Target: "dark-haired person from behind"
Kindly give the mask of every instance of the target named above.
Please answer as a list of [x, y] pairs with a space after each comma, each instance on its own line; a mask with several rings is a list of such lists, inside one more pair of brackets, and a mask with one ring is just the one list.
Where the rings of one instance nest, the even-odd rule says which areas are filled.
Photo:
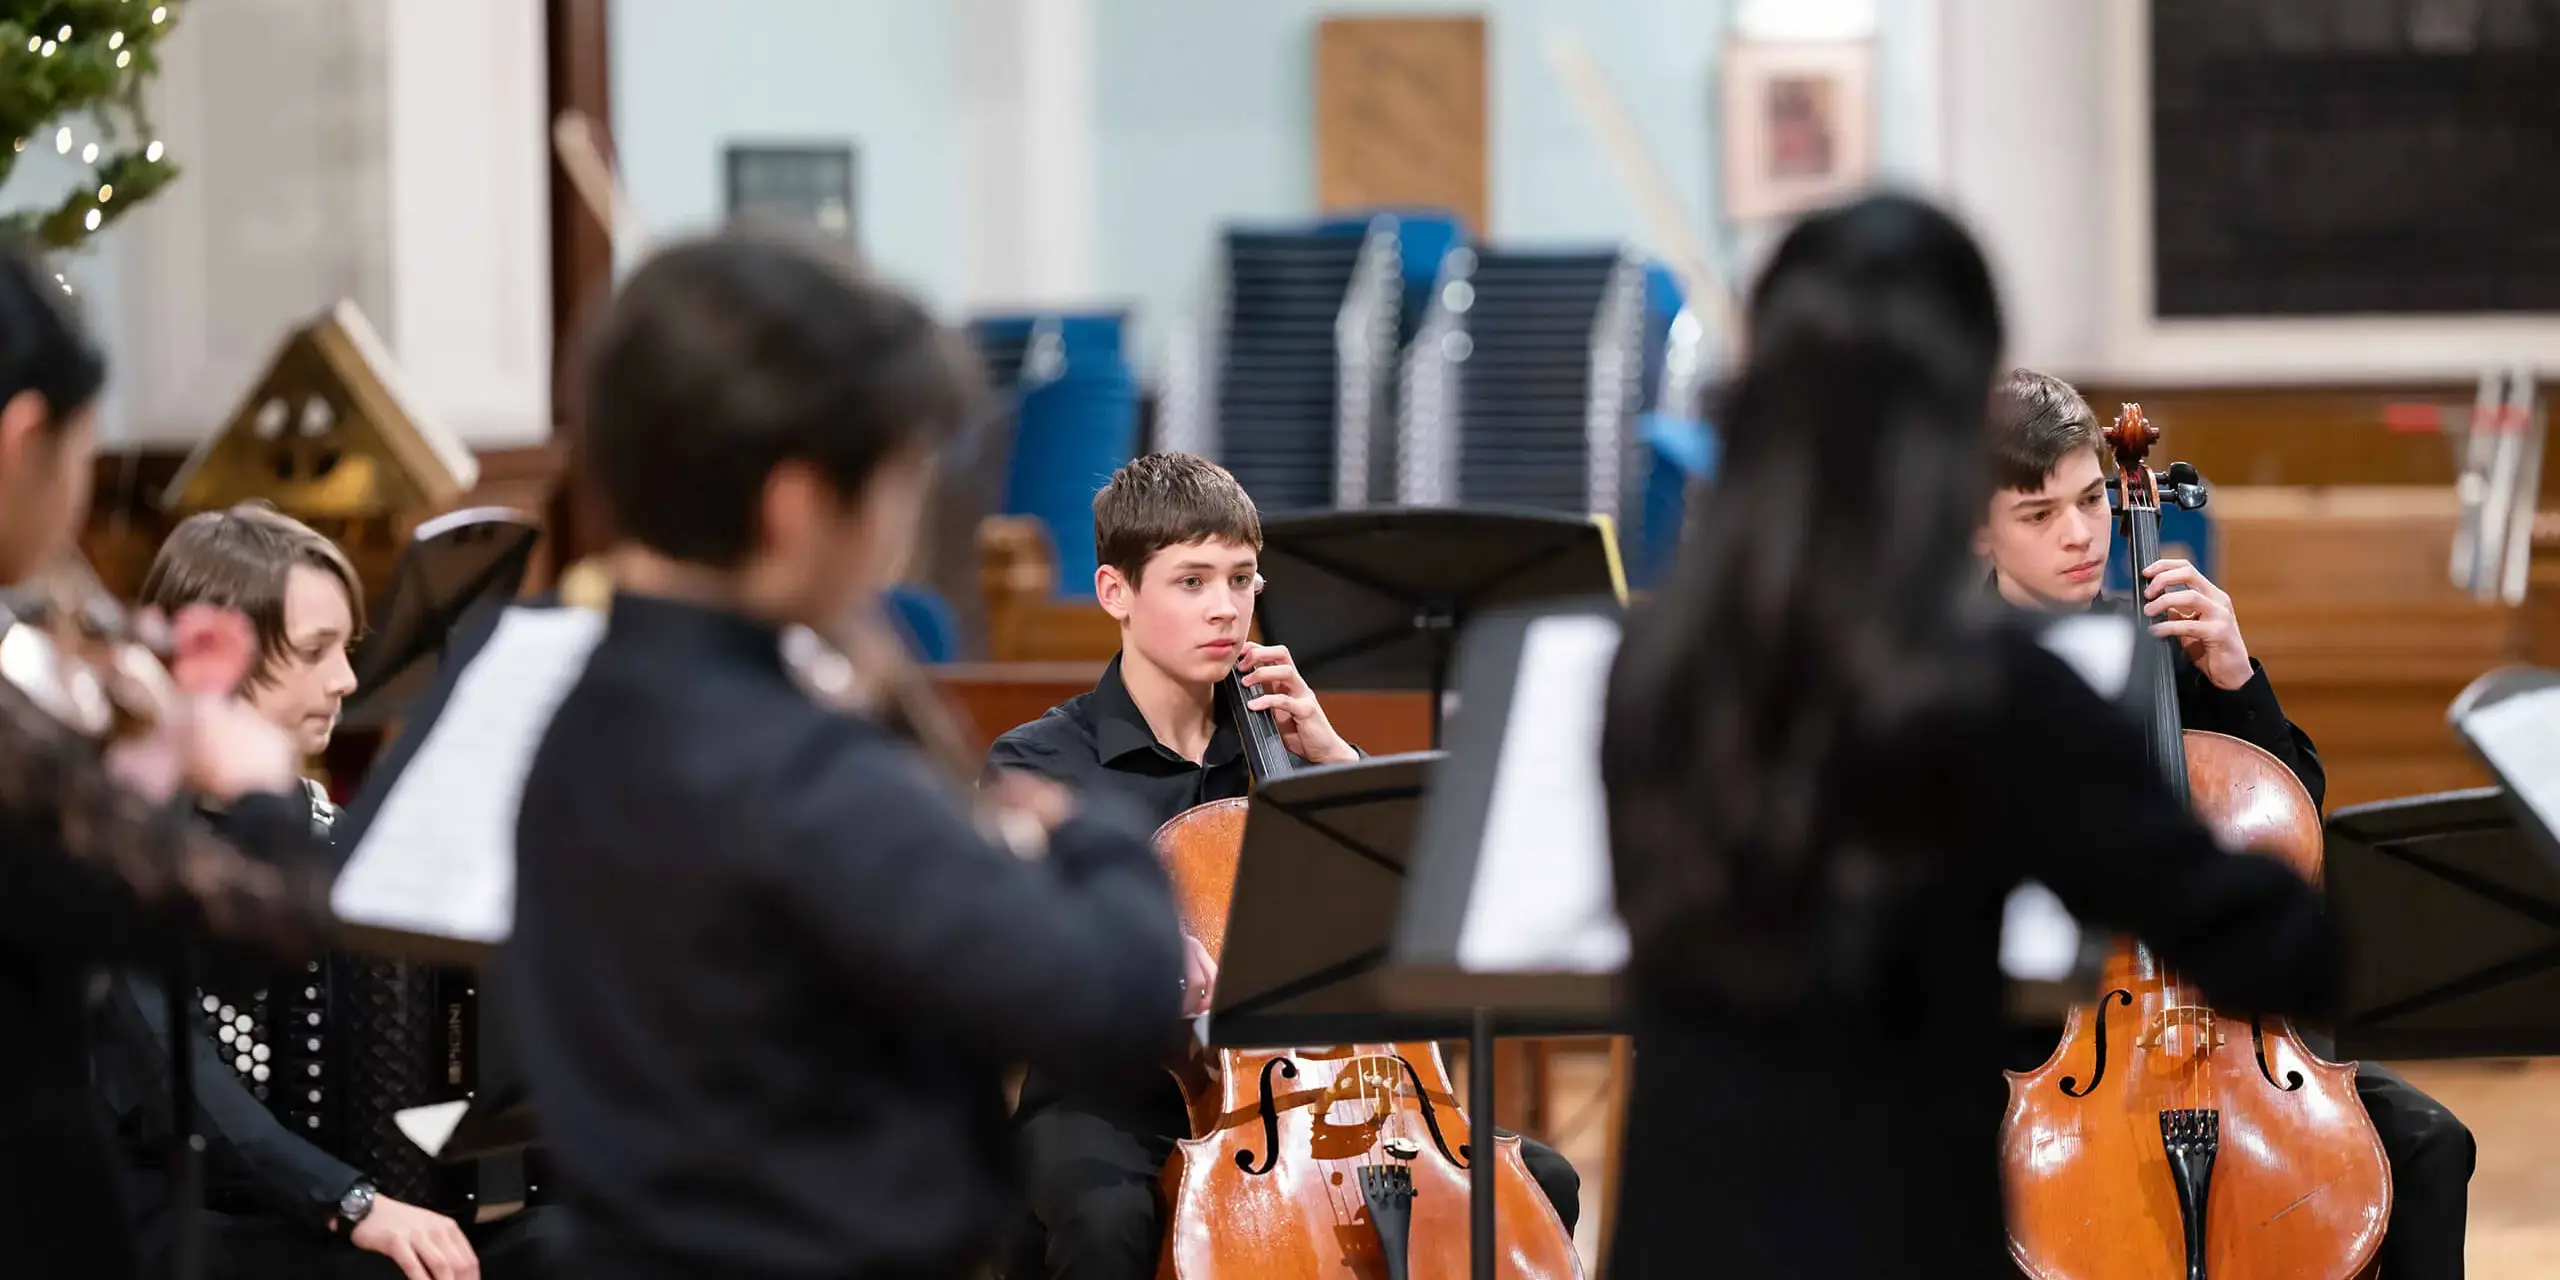
[[[2005, 377], [1993, 406], [1990, 459], [1992, 488], [1977, 546], [1991, 568], [1990, 585], [2004, 602], [2031, 613], [2133, 613], [2134, 602], [2101, 593], [2112, 528], [2104, 465], [2109, 452], [2096, 414], [2073, 387], [2048, 375], [2019, 368]], [[2267, 750], [2289, 766], [2317, 805], [2325, 795], [2325, 775], [2311, 738], [2285, 716], [2266, 670], [2250, 653], [2233, 600], [2187, 560], [2167, 559], [2145, 569], [2144, 609], [2158, 633], [2178, 641], [2172, 663], [2182, 724], [2239, 738]], [[2358, 1063], [2355, 1087], [2383, 1144], [2391, 1171], [2392, 1211], [2378, 1257], [2381, 1276], [2458, 1280], [2464, 1273], [2468, 1183], [2477, 1162], [2473, 1134], [2450, 1110], [2380, 1063]], [[2024, 1028], [2013, 1038], [2010, 1067], [2024, 1071], [2043, 1063], [2060, 1041], [2060, 1027]], [[2331, 1048], [2327, 1036], [2305, 1031], [2315, 1053]]]
[[605, 1277], [963, 1277], [984, 1261], [1013, 1184], [1002, 1084], [1013, 1063], [1062, 1074], [1142, 1069], [1177, 1045], [1182, 949], [1171, 892], [1135, 817], [1033, 778], [998, 793], [1047, 833], [1045, 856], [1028, 859], [986, 839], [971, 822], [967, 778], [944, 775], [881, 718], [816, 702], [784, 655], [787, 628], [829, 632], [895, 581], [913, 543], [938, 446], [972, 417], [978, 377], [964, 346], [910, 298], [814, 248], [730, 235], [666, 248], [628, 278], [592, 342], [582, 464], [616, 531], [605, 632], [549, 725], [524, 785], [507, 1014], [571, 1214], [577, 1274]]
[[2090, 923], [2136, 933], [2230, 1008], [2283, 1014], [2318, 1009], [2334, 993], [2335, 938], [2314, 889], [2273, 859], [2224, 853], [2159, 779], [2134, 728], [2024, 626], [1986, 606], [1971, 545], [1987, 493], [1983, 433], [2003, 332], [1989, 270], [1964, 229], [1924, 202], [1881, 195], [1808, 217], [1784, 238], [1750, 296], [1747, 361], [1725, 405], [1723, 469], [1670, 583], [1631, 623], [1610, 681], [1602, 753], [1619, 901], [1632, 934], [1631, 985], [1638, 1056], [1612, 1265], [1616, 1279], [1694, 1275], [1696, 1242], [1712, 1241], [1719, 1276], [2010, 1275], [1999, 1160], [2002, 903], [2021, 879], [2038, 878]]
[[[291, 950], [309, 946], [326, 931], [326, 866], [307, 824], [291, 739], [232, 695], [196, 694], [145, 738], [102, 753], [20, 686], [16, 668], [0, 684], [0, 1024], [10, 1028], [14, 1046], [0, 1061], [0, 1262], [8, 1275], [123, 1278], [138, 1269], [111, 1147], [90, 1096], [88, 1002], [95, 965], [160, 963], [194, 931]], [[94, 460], [95, 405], [106, 380], [106, 359], [84, 331], [61, 279], [31, 253], [0, 246], [0, 587], [18, 590], [70, 548], [86, 512]], [[176, 794], [181, 788], [229, 805], [236, 819], [227, 838], [196, 821]]]

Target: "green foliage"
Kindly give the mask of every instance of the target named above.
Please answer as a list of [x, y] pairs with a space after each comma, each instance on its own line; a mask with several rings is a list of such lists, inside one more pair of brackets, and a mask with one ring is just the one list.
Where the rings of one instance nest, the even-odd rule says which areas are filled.
[[61, 129], [71, 129], [70, 154], [93, 167], [95, 178], [51, 208], [0, 215], [0, 229], [34, 237], [57, 249], [71, 249], [167, 185], [179, 172], [156, 141], [143, 104], [143, 87], [157, 70], [156, 43], [174, 27], [183, 7], [179, 0], [0, 0], [0, 188], [4, 188], [18, 158], [36, 147], [57, 147]]

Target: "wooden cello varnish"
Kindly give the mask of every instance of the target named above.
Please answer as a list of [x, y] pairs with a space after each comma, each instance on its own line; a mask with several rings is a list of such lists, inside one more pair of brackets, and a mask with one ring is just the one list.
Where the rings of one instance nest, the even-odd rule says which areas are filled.
[[[2012, 1254], [2026, 1275], [2051, 1280], [2344, 1280], [2370, 1273], [2388, 1218], [2392, 1192], [2384, 1152], [2354, 1088], [2354, 1067], [2316, 1057], [2283, 1019], [2226, 1016], [2136, 941], [2120, 938], [2105, 965], [2095, 1004], [2073, 1007], [2054, 1057], [2030, 1073], [2012, 1073], [2002, 1148]], [[2297, 778], [2272, 753], [2232, 737], [2180, 728], [2171, 664], [2161, 661], [2147, 690], [2154, 760], [2226, 848], [2249, 848], [2278, 858], [2316, 884], [2324, 853], [2318, 812]], [[2117, 454], [2132, 562], [2145, 567], [2159, 559], [2160, 482], [2144, 459], [2158, 433], [2128, 404], [2106, 436]]]
[[[1159, 1276], [1172, 1280], [1464, 1280], [1469, 1274], [1470, 1166], [1476, 1148], [1435, 1043], [1341, 1045], [1280, 1051], [1213, 1050], [1218, 1067], [1179, 1070], [1195, 1136], [1178, 1144], [1161, 1177], [1167, 1213]], [[1221, 955], [1247, 815], [1247, 800], [1229, 799], [1199, 805], [1164, 823], [1154, 838], [1187, 928], [1215, 958]], [[1516, 1136], [1491, 1143], [1496, 1196], [1497, 1274], [1517, 1280], [1559, 1280], [1580, 1275], [1579, 1257], [1557, 1214], [1529, 1175]], [[1221, 694], [1237, 715], [1250, 770], [1258, 785], [1294, 767], [1268, 713], [1244, 710], [1249, 694], [1231, 677]]]

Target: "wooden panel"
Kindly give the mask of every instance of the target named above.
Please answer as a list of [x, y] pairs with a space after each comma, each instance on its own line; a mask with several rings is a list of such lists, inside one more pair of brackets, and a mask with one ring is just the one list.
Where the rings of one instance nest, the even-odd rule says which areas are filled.
[[2251, 652], [2264, 664], [2289, 716], [2315, 740], [2329, 778], [2328, 808], [2480, 784], [2487, 780], [2445, 721], [2447, 707], [2472, 679], [2519, 656], [2528, 637], [2524, 611], [2475, 602], [2451, 585], [2447, 566], [2457, 515], [2450, 485], [2319, 490], [2221, 487], [2212, 499], [2221, 548], [2220, 584], [2231, 594]]
[[1431, 206], [1453, 210], [1474, 235], [1488, 235], [1485, 27], [1481, 17], [1326, 18], [1320, 23], [1316, 44], [1317, 178], [1319, 206], [1328, 211], [1388, 206]]
[[[2163, 434], [2154, 459], [2190, 461], [2215, 486], [2451, 485], [2457, 475], [2451, 439], [2434, 433], [2392, 431], [2383, 418], [2389, 405], [2415, 402], [2468, 406], [2475, 397], [2474, 385], [2437, 383], [2371, 387], [2163, 387], [2091, 384], [2080, 389], [2102, 420], [2110, 419], [2121, 402], [2136, 400]], [[2560, 450], [2546, 451], [2542, 492], [2545, 503], [2560, 501]]]

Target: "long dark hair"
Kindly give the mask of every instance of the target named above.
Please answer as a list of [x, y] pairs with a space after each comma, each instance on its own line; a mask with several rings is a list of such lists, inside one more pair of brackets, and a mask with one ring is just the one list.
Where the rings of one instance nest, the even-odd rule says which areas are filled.
[[1947, 215], [1916, 199], [1879, 195], [1805, 218], [1781, 242], [1750, 296], [1748, 357], [1718, 417], [1723, 461], [1670, 582], [1632, 622], [1611, 677], [1603, 745], [1618, 893], [1641, 971], [1739, 1004], [1785, 1004], [1834, 979], [1863, 910], [1911, 870], [1841, 819], [1875, 797], [1843, 794], [1838, 763], [1849, 750], [1908, 725], [1916, 711], [1980, 692], [1971, 541], [1986, 499], [1984, 424], [2003, 337], [1994, 285], [1973, 240]]

